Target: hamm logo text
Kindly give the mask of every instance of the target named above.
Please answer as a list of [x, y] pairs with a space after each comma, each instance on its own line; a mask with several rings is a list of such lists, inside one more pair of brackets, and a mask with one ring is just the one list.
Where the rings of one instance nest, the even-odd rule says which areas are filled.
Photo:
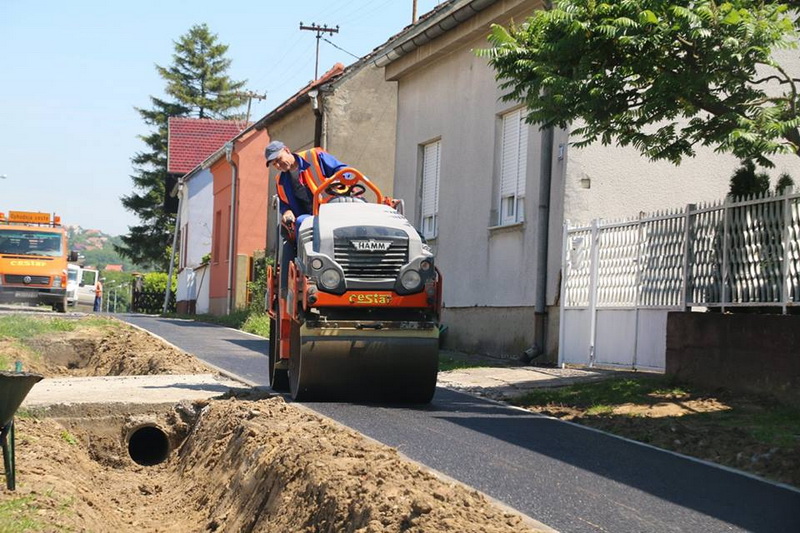
[[361, 251], [373, 252], [380, 251], [387, 251], [391, 245], [391, 241], [380, 241], [372, 239], [368, 240], [358, 240], [350, 241], [356, 250]]

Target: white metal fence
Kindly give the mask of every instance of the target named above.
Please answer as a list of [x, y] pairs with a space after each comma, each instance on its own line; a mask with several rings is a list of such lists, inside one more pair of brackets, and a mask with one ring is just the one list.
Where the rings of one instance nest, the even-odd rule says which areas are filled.
[[700, 307], [724, 310], [736, 307], [768, 307], [785, 314], [794, 306], [800, 308], [800, 193], [795, 192], [777, 196], [754, 197], [705, 205], [689, 204], [685, 209], [641, 215], [638, 219], [614, 222], [594, 221], [586, 227], [565, 227], [562, 272], [559, 360], [561, 364], [593, 364], [659, 369], [664, 368], [667, 311]]

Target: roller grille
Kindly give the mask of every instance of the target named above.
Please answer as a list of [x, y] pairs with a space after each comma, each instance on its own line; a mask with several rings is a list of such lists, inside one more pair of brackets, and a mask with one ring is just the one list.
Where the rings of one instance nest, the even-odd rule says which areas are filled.
[[388, 249], [384, 251], [364, 251], [355, 249], [349, 239], [336, 239], [334, 246], [334, 254], [336, 262], [342, 267], [346, 277], [351, 278], [374, 279], [397, 278], [400, 268], [408, 262], [408, 243], [407, 239], [392, 241]]

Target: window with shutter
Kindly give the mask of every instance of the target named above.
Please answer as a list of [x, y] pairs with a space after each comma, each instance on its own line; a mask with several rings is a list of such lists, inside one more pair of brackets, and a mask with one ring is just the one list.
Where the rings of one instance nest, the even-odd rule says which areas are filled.
[[524, 203], [527, 160], [528, 126], [524, 120], [523, 110], [519, 109], [502, 116], [502, 137], [500, 145], [500, 174], [499, 225], [513, 224], [524, 221]]
[[436, 141], [423, 146], [422, 185], [421, 218], [421, 230], [425, 238], [435, 238], [438, 232], [438, 205], [439, 189], [440, 167], [440, 157], [441, 141]]

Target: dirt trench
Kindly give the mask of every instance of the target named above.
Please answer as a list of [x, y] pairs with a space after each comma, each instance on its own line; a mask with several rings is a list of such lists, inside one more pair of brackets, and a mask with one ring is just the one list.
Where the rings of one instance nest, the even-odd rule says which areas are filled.
[[[240, 390], [219, 398], [154, 407], [134, 403], [58, 406], [17, 416], [17, 490], [0, 492], [0, 502], [21, 502], [16, 516], [0, 516], [0, 531], [4, 520], [29, 519], [34, 524], [29, 531], [134, 531], [193, 532], [197, 531], [256, 532], [515, 532], [534, 531], [533, 524], [465, 486], [439, 477], [402, 457], [396, 450], [373, 442], [351, 430], [269, 394]], [[25, 342], [42, 356], [30, 369], [52, 376], [70, 376], [210, 372], [202, 363], [142, 332], [123, 325], [118, 328], [50, 335]], [[166, 447], [164, 458], [149, 453], [146, 465], [135, 462], [137, 450]], [[157, 435], [137, 440], [143, 433]]]

